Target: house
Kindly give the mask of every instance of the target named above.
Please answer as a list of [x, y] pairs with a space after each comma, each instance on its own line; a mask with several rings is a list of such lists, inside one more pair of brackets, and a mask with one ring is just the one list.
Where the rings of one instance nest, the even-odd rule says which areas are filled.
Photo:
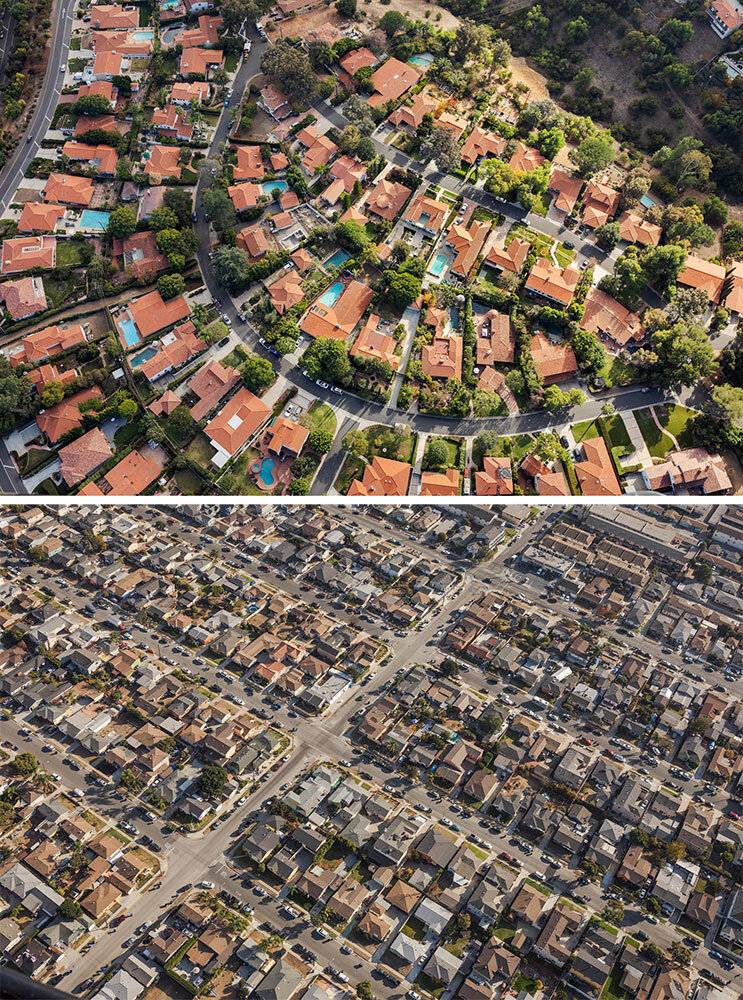
[[421, 362], [423, 372], [430, 377], [461, 380], [463, 353], [463, 339], [458, 336], [434, 336], [432, 343], [421, 348]]
[[395, 57], [391, 57], [371, 74], [370, 81], [375, 91], [369, 98], [367, 102], [372, 108], [389, 101], [398, 99], [418, 81], [420, 75], [411, 64], [402, 62]]
[[135, 449], [128, 454], [103, 477], [113, 495], [131, 496], [139, 495], [160, 475], [163, 467], [159, 458], [154, 455], [143, 450]]
[[115, 31], [127, 31], [135, 29], [139, 26], [139, 11], [137, 7], [114, 4], [104, 5], [93, 5], [90, 10], [92, 28]]
[[61, 448], [58, 454], [61, 463], [60, 474], [68, 486], [72, 487], [76, 485], [88, 476], [114, 454], [107, 437], [98, 427], [94, 427], [85, 434]]
[[724, 459], [719, 455], [711, 455], [702, 446], [669, 452], [662, 463], [642, 470], [642, 478], [648, 489], [655, 491], [669, 490], [674, 493], [711, 495], [731, 492], [732, 486]]
[[735, 0], [714, 0], [707, 8], [707, 13], [713, 31], [723, 40], [735, 31], [743, 27], [743, 10]]
[[39, 430], [52, 445], [69, 431], [79, 426], [82, 420], [80, 404], [92, 399], [103, 400], [103, 394], [97, 385], [68, 397], [39, 413], [35, 419]]
[[460, 472], [456, 469], [448, 469], [445, 473], [427, 472], [421, 472], [420, 496], [458, 496], [460, 492]]
[[689, 899], [685, 911], [686, 916], [696, 924], [706, 928], [712, 928], [718, 914], [719, 907], [719, 903], [715, 896], [709, 893], [694, 892]]
[[182, 82], [178, 82], [174, 83], [171, 91], [170, 99], [172, 103], [184, 106], [190, 106], [195, 102], [196, 106], [200, 106], [208, 100], [210, 89], [209, 83], [202, 81], [193, 81], [188, 83]]
[[513, 474], [510, 457], [484, 456], [483, 461], [483, 470], [475, 472], [475, 491], [478, 496], [513, 496]]
[[592, 438], [583, 440], [582, 445], [585, 458], [574, 463], [575, 470], [583, 495], [598, 496], [621, 496], [622, 492], [614, 467], [605, 442], [603, 438]]
[[285, 96], [274, 84], [268, 84], [261, 91], [259, 104], [267, 114], [275, 120], [280, 121], [294, 113]]
[[129, 302], [126, 308], [142, 339], [184, 320], [190, 315], [190, 308], [184, 296], [177, 296], [167, 301], [163, 300], [158, 290], [156, 289], [147, 294]]
[[311, 177], [332, 160], [338, 152], [338, 146], [326, 136], [321, 134], [313, 125], [303, 127], [297, 135], [297, 140], [304, 151], [301, 161], [301, 168], [307, 176]]
[[462, 960], [443, 947], [439, 946], [432, 952], [422, 971], [433, 981], [449, 985], [458, 974]]
[[87, 207], [91, 202], [94, 191], [94, 184], [92, 178], [58, 173], [51, 173], [48, 178], [44, 190], [43, 197], [45, 201], [83, 207]]
[[619, 219], [620, 233], [620, 238], [627, 242], [634, 243], [644, 246], [657, 246], [662, 236], [662, 227], [646, 220], [638, 213], [631, 210], [626, 210]]
[[118, 154], [112, 146], [106, 145], [93, 146], [68, 140], [62, 147], [62, 156], [67, 157], [71, 162], [82, 163], [103, 175], [113, 176], [118, 162]]
[[400, 183], [381, 178], [368, 194], [364, 202], [364, 210], [391, 222], [395, 221], [400, 215], [404, 205], [412, 193], [411, 189]]
[[163, 178], [180, 179], [182, 169], [179, 161], [180, 155], [180, 149], [176, 146], [153, 145], [148, 148], [149, 155], [144, 166], [144, 173], [148, 175]]
[[208, 80], [209, 71], [214, 71], [224, 66], [224, 54], [221, 50], [198, 47], [183, 48], [179, 63], [179, 74], [184, 77], [190, 75], [201, 76]]
[[224, 366], [213, 358], [197, 372], [188, 382], [188, 390], [198, 397], [198, 401], [191, 407], [190, 411], [194, 420], [198, 421], [208, 414], [226, 394], [240, 382], [241, 377], [239, 372], [234, 369]]
[[254, 260], [261, 259], [269, 249], [269, 245], [265, 231], [260, 224], [256, 224], [244, 228], [237, 233], [237, 246], [244, 250]]
[[486, 313], [475, 313], [473, 317], [476, 335], [476, 364], [480, 366], [494, 365], [503, 363], [510, 364], [514, 363], [516, 340], [509, 315], [490, 308]]
[[167, 136], [181, 142], [190, 142], [193, 136], [194, 126], [188, 123], [186, 112], [174, 104], [169, 104], [162, 108], [155, 108], [151, 123], [152, 129], [161, 135]]
[[270, 414], [270, 408], [246, 388], [242, 387], [204, 428], [205, 434], [216, 451], [211, 460], [219, 469], [244, 446]]
[[122, 238], [114, 238], [112, 249], [114, 258], [120, 261], [126, 274], [130, 274], [137, 278], [153, 278], [158, 272], [168, 268], [168, 259], [158, 248], [155, 233], [151, 231], [144, 231]]
[[509, 166], [514, 170], [525, 173], [533, 170], [542, 165], [545, 161], [545, 157], [537, 150], [520, 141], [517, 140], [514, 151], [509, 161]]
[[[313, 338], [324, 337], [345, 340], [357, 325], [374, 296], [373, 289], [354, 279], [342, 281], [337, 281], [312, 304], [300, 322], [300, 329]], [[324, 303], [331, 295], [335, 296], [332, 305]]]
[[484, 222], [471, 221], [467, 227], [461, 224], [455, 223], [449, 230], [446, 237], [446, 245], [452, 249], [456, 255], [450, 267], [450, 272], [466, 281], [481, 254], [490, 229], [489, 223]]
[[17, 321], [45, 311], [48, 307], [42, 278], [34, 275], [0, 283], [0, 302], [3, 302], [13, 321]]
[[631, 342], [638, 342], [644, 339], [646, 331], [638, 315], [624, 307], [612, 297], [596, 286], [591, 286], [586, 297], [584, 313], [580, 324], [582, 328], [611, 341], [616, 348], [624, 347]]
[[558, 167], [552, 167], [547, 189], [556, 195], [552, 207], [564, 215], [568, 215], [572, 213], [579, 196], [583, 183], [582, 179], [563, 170]]
[[421, 192], [415, 196], [408, 205], [403, 216], [403, 220], [405, 224], [415, 228], [419, 228], [432, 235], [438, 234], [441, 230], [451, 209], [448, 205], [430, 198]]
[[238, 212], [249, 210], [254, 208], [258, 205], [258, 201], [262, 196], [262, 190], [261, 186], [250, 181], [231, 185], [228, 188], [228, 194], [233, 203], [235, 210]]
[[678, 282], [686, 286], [706, 291], [711, 302], [718, 304], [721, 297], [726, 276], [726, 270], [724, 266], [702, 258], [689, 254], [686, 259], [685, 266], [679, 275]]
[[37, 268], [47, 270], [55, 267], [56, 261], [56, 238], [48, 235], [35, 236], [7, 239], [2, 242], [0, 273], [4, 275], [24, 272]]
[[268, 448], [282, 458], [298, 458], [309, 435], [309, 430], [296, 422], [282, 417], [277, 417], [269, 431], [271, 438]]
[[464, 162], [470, 165], [475, 164], [484, 158], [501, 156], [505, 151], [508, 144], [506, 139], [494, 133], [486, 131], [475, 125], [462, 146], [461, 157]]
[[145, 361], [139, 366], [139, 370], [148, 380], [153, 381], [178, 368], [203, 351], [206, 345], [195, 333], [195, 326], [189, 318], [183, 323], [175, 327], [161, 339], [159, 348], [153, 356]]
[[531, 268], [525, 284], [525, 289], [536, 296], [544, 298], [560, 307], [566, 307], [571, 303], [580, 279], [580, 271], [571, 267], [562, 268], [553, 264], [546, 258], [540, 257]]
[[361, 47], [350, 51], [338, 61], [342, 67], [352, 78], [361, 68], [375, 66], [378, 61], [378, 57], [369, 49], [362, 45]]
[[405, 496], [407, 492], [411, 472], [411, 468], [409, 464], [378, 456], [374, 456], [373, 461], [365, 466], [362, 480], [352, 480], [348, 492], [348, 496]]
[[596, 228], [606, 223], [615, 215], [621, 199], [621, 193], [607, 185], [592, 178], [586, 186], [583, 196], [581, 218], [584, 224], [592, 228]]
[[352, 357], [358, 356], [383, 362], [387, 364], [395, 371], [398, 367], [401, 356], [395, 353], [397, 343], [393, 337], [382, 332], [380, 328], [380, 317], [373, 313], [361, 329], [349, 352]]
[[492, 246], [487, 252], [484, 263], [498, 272], [508, 271], [516, 274], [520, 274], [530, 250], [530, 242], [514, 236], [506, 246], [502, 247]]
[[564, 342], [552, 343], [541, 330], [532, 336], [531, 345], [532, 356], [540, 379], [547, 385], [562, 381], [572, 377], [578, 371], [578, 363], [571, 346]]
[[272, 304], [278, 313], [282, 315], [289, 309], [301, 302], [305, 296], [300, 277], [296, 271], [292, 270], [281, 275], [268, 289]]
[[54, 231], [60, 219], [66, 210], [63, 204], [45, 204], [41, 202], [26, 202], [21, 213], [17, 227], [19, 233], [49, 233]]
[[582, 920], [582, 914], [565, 904], [558, 902], [550, 912], [541, 931], [534, 944], [534, 952], [546, 961], [560, 968], [564, 966], [573, 953], [574, 936]]
[[403, 104], [389, 116], [388, 121], [397, 128], [401, 128], [415, 135], [426, 114], [433, 116], [438, 106], [439, 102], [422, 92], [414, 96], [410, 104]]
[[29, 365], [40, 363], [56, 355], [86, 342], [86, 335], [83, 326], [78, 324], [63, 329], [56, 325], [50, 326], [30, 334], [24, 337], [19, 348], [9, 354], [9, 360], [13, 368], [21, 363]]

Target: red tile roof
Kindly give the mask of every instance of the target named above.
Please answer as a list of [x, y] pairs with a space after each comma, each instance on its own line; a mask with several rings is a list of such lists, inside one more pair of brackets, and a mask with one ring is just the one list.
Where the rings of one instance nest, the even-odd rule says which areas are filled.
[[0, 301], [5, 301], [5, 306], [13, 320], [21, 319], [46, 310], [47, 306], [43, 281], [39, 276], [29, 276], [0, 283]]
[[106, 436], [99, 427], [95, 427], [79, 438], [59, 450], [58, 455], [61, 461], [60, 474], [69, 487], [75, 486], [113, 455], [113, 451]]
[[2, 244], [2, 265], [0, 273], [5, 274], [20, 273], [35, 268], [50, 269], [55, 266], [56, 258], [56, 237], [41, 234], [40, 236], [23, 237], [4, 240]]
[[128, 308], [140, 334], [143, 339], [167, 327], [187, 318], [190, 313], [190, 307], [183, 296], [178, 296], [165, 302], [157, 289], [130, 303]]
[[252, 180], [261, 180], [265, 174], [265, 169], [262, 158], [261, 151], [259, 146], [239, 146], [237, 149], [237, 164], [233, 166], [233, 181]]
[[94, 386], [67, 397], [59, 403], [47, 408], [36, 416], [36, 423], [40, 430], [52, 444], [69, 431], [79, 426], [82, 419], [79, 407], [80, 404], [90, 399], [103, 399], [103, 395], [99, 387]]
[[218, 360], [211, 360], [187, 382], [188, 389], [198, 397], [198, 402], [194, 404], [190, 411], [194, 420], [199, 421], [213, 409], [224, 395], [240, 382], [241, 377], [239, 372], [232, 368], [223, 366]]
[[94, 185], [91, 178], [71, 175], [52, 173], [47, 180], [43, 196], [45, 200], [84, 207], [90, 204], [94, 191]]
[[270, 429], [271, 440], [268, 448], [277, 454], [288, 452], [295, 456], [299, 456], [309, 435], [309, 430], [296, 422], [281, 417], [277, 417]]
[[24, 206], [18, 225], [18, 231], [22, 233], [27, 232], [34, 232], [49, 233], [53, 232], [59, 219], [64, 215], [65, 205], [27, 202]]
[[353, 279], [346, 283], [344, 289], [333, 306], [325, 306], [318, 299], [311, 306], [300, 323], [302, 331], [313, 337], [326, 337], [345, 340], [355, 327], [374, 296], [373, 289]]
[[374, 106], [400, 97], [418, 81], [420, 75], [410, 64], [404, 63], [392, 56], [371, 75], [371, 82], [375, 89], [375, 93], [368, 100], [369, 105]]
[[248, 440], [271, 413], [270, 408], [244, 386], [227, 403], [222, 409], [204, 428], [204, 432], [211, 441], [229, 456], [234, 455]]
[[547, 383], [571, 375], [577, 371], [578, 365], [573, 351], [569, 344], [565, 343], [552, 344], [541, 330], [532, 336], [531, 347], [532, 355], [540, 378]]
[[391, 459], [375, 456], [370, 464], [365, 466], [362, 480], [352, 480], [348, 492], [348, 496], [406, 496], [411, 472], [411, 465]]
[[101, 174], [114, 174], [118, 159], [118, 155], [115, 149], [108, 145], [100, 145], [94, 146], [73, 141], [67, 141], [62, 148], [62, 155], [75, 162], [83, 162], [93, 167], [97, 167]]
[[462, 369], [463, 341], [461, 336], [435, 336], [431, 344], [423, 346], [421, 360], [423, 372], [428, 376], [448, 379], [455, 378], [461, 380]]
[[602, 438], [585, 439], [582, 444], [586, 459], [575, 463], [575, 470], [583, 494], [593, 496], [620, 496], [622, 492], [606, 444]]
[[483, 471], [475, 471], [475, 491], [478, 496], [510, 496], [514, 493], [512, 468], [510, 458], [504, 457], [484, 456], [483, 461]]
[[143, 452], [135, 449], [128, 454], [104, 476], [104, 480], [110, 487], [110, 495], [121, 496], [135, 496], [141, 494], [160, 474], [164, 466], [161, 459], [150, 448]]

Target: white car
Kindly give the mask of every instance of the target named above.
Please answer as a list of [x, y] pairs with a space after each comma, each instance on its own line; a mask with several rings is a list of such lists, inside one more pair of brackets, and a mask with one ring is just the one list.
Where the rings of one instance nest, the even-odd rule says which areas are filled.
[[209, 881], [203, 881], [198, 884], [202, 888], [211, 890], [215, 887], [213, 882]]
[[349, 979], [347, 975], [341, 972], [340, 971], [337, 975], [337, 979], [344, 984], [349, 982]]
[[67, 68], [66, 63], [64, 63], [60, 65], [60, 71], [61, 73], [65, 73]]
[[317, 379], [316, 382], [317, 385], [322, 388], [327, 389], [329, 388], [329, 384], [323, 380]]

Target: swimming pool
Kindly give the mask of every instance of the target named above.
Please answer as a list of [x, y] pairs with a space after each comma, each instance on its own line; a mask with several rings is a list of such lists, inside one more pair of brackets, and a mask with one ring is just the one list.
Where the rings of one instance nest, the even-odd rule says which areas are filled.
[[655, 207], [656, 203], [649, 195], [645, 194], [640, 200], [640, 202], [644, 207], [649, 208]]
[[146, 41], [154, 39], [154, 31], [150, 30], [142, 30], [140, 31], [134, 31], [131, 36], [133, 40], [140, 41]]
[[180, 0], [161, 0], [160, 5], [160, 9], [165, 10], [173, 9], [179, 5]]
[[110, 213], [106, 212], [85, 209], [81, 215], [79, 224], [81, 228], [89, 229], [103, 232], [107, 229]]
[[275, 191], [284, 192], [287, 188], [287, 182], [282, 180], [277, 180], [264, 183], [261, 186], [262, 193], [267, 196], [271, 197]]
[[151, 358], [158, 352], [154, 347], [148, 347], [129, 360], [132, 368], [138, 367]]
[[267, 457], [262, 460], [259, 472], [259, 476], [264, 485], [268, 487], [274, 485], [275, 479], [274, 481], [273, 471], [275, 462], [273, 458]]
[[324, 265], [328, 268], [333, 270], [337, 268], [346, 261], [350, 259], [350, 254], [342, 249], [337, 249], [332, 255], [325, 260]]
[[411, 56], [408, 61], [412, 64], [426, 69], [431, 65], [434, 60], [433, 54], [426, 52]]
[[140, 341], [140, 337], [136, 326], [134, 322], [131, 318], [127, 318], [120, 321], [120, 328], [128, 347], [135, 347]]
[[448, 256], [439, 252], [436, 256], [429, 270], [436, 276], [440, 276], [444, 270], [448, 262]]
[[340, 296], [344, 288], [343, 282], [335, 282], [320, 296], [318, 301], [323, 305], [327, 307], [332, 307]]

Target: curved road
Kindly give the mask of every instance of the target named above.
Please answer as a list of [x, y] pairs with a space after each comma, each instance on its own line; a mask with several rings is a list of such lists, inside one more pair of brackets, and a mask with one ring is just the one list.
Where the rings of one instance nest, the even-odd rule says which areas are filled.
[[64, 76], [59, 70], [60, 65], [67, 62], [69, 50], [69, 38], [74, 16], [75, 0], [59, 0], [53, 16], [51, 38], [47, 71], [36, 106], [26, 131], [26, 140], [31, 136], [31, 141], [23, 141], [18, 147], [14, 155], [4, 168], [0, 177], [0, 212], [4, 212], [12, 200], [30, 162], [37, 155], [42, 139], [50, 124], [61, 93]]

